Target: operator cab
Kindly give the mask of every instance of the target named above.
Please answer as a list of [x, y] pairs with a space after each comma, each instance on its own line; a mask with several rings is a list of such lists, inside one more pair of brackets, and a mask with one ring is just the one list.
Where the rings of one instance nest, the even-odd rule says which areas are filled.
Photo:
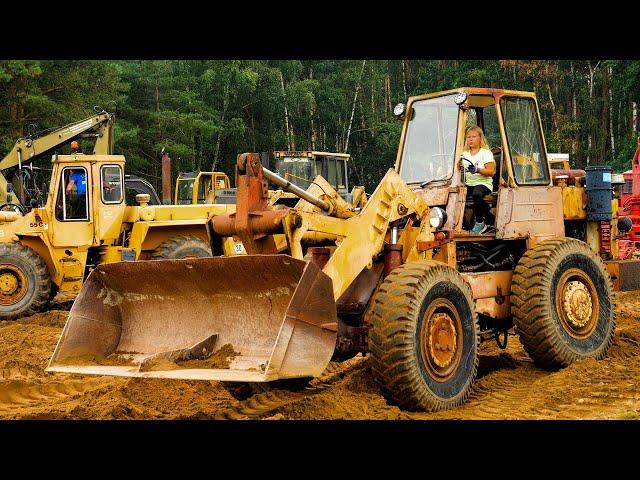
[[496, 163], [496, 172], [493, 178], [493, 192], [483, 198], [490, 204], [497, 223], [497, 214], [500, 209], [500, 193], [504, 188], [521, 190], [523, 186], [551, 186], [551, 179], [535, 96], [529, 93], [485, 88], [462, 88], [410, 98], [406, 107], [400, 103], [393, 112], [405, 120], [395, 168], [404, 180], [433, 207], [446, 211], [440, 228], [458, 231], [457, 236], [468, 228], [468, 217], [473, 205], [471, 200], [465, 202], [461, 212], [458, 199], [466, 194], [464, 169], [459, 166], [465, 144], [466, 130], [473, 125], [482, 128]]
[[213, 172], [195, 171], [193, 172], [180, 173], [176, 181], [175, 195], [174, 202], [176, 205], [209, 204], [218, 203], [218, 198], [220, 191], [230, 189], [230, 183], [227, 175], [221, 172]]

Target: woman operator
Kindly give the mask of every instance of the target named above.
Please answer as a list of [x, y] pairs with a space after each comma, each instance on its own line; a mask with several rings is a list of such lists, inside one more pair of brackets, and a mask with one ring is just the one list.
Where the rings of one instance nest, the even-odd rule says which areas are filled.
[[474, 234], [481, 234], [487, 230], [489, 224], [493, 225], [495, 218], [490, 212], [490, 207], [483, 197], [493, 191], [493, 176], [496, 172], [496, 164], [492, 153], [481, 128], [477, 126], [473, 126], [467, 129], [466, 140], [463, 155], [463, 164], [465, 168], [465, 182], [467, 186], [467, 198], [472, 197], [475, 219], [475, 223], [469, 233]]

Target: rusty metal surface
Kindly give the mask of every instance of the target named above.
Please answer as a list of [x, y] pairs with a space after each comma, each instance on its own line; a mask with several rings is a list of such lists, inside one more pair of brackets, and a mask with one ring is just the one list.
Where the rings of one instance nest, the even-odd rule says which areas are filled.
[[597, 326], [600, 309], [600, 302], [595, 285], [590, 277], [582, 270], [578, 268], [570, 268], [561, 275], [556, 284], [556, 294], [553, 302], [560, 324], [566, 333], [572, 337], [581, 340], [589, 338]]
[[[337, 333], [321, 327], [337, 320], [331, 281], [316, 265], [282, 255], [257, 255], [143, 262], [100, 265], [89, 277], [71, 310], [60, 340], [50, 362], [48, 371], [235, 381], [266, 381], [280, 378], [318, 376], [332, 357]], [[215, 350], [229, 343], [240, 355], [234, 358], [228, 369], [188, 369], [140, 372], [138, 367], [148, 356], [188, 348], [213, 335], [218, 335]], [[134, 367], [108, 366], [101, 360], [113, 354], [128, 355], [135, 363]], [[97, 359], [93, 364], [75, 360], [87, 357]]]
[[614, 291], [621, 291], [640, 290], [640, 260], [636, 259], [629, 259], [627, 260], [616, 260], [606, 261], [605, 264], [613, 282], [614, 287]]
[[331, 251], [329, 248], [321, 247], [309, 247], [308, 252], [311, 256], [311, 260], [321, 269], [324, 267], [329, 259]]
[[415, 194], [422, 198], [428, 206], [438, 206], [447, 205], [448, 200], [450, 192], [450, 188], [448, 184], [443, 186], [431, 186], [428, 188], [422, 189], [417, 186], [413, 187]]
[[402, 263], [402, 258], [403, 246], [400, 244], [385, 244], [384, 251], [384, 273], [385, 277], [391, 273], [395, 268], [399, 267]]
[[461, 273], [462, 276], [472, 289], [474, 299], [495, 297], [509, 295], [511, 286], [511, 280], [513, 275], [513, 271], [497, 271], [495, 272]]
[[[550, 169], [554, 185], [563, 180], [568, 185], [575, 185], [579, 178], [586, 177], [586, 173], [584, 170], [576, 169]], [[564, 179], [557, 177], [567, 177]]]
[[382, 275], [384, 265], [382, 262], [374, 263], [371, 269], [364, 269], [356, 278], [349, 287], [339, 298], [336, 302], [338, 312], [353, 313], [360, 313], [364, 311]]
[[499, 304], [495, 298], [485, 298], [477, 299], [475, 303], [476, 312], [479, 314], [483, 314], [495, 319], [506, 319], [511, 318], [512, 314], [511, 315], [510, 296], [506, 294]]
[[565, 220], [586, 220], [586, 205], [587, 203], [586, 190], [582, 187], [569, 186], [562, 188], [563, 215]]
[[167, 152], [163, 152], [161, 167], [162, 183], [162, 202], [165, 206], [171, 204], [171, 160]]
[[[252, 211], [247, 222], [248, 226], [248, 231], [257, 234], [271, 234], [282, 233], [282, 220], [287, 214], [287, 210], [278, 210], [270, 211], [266, 210], [264, 211]], [[236, 229], [238, 214], [216, 216], [212, 220], [214, 231], [222, 236], [231, 236], [240, 235], [240, 232]]]
[[562, 189], [558, 187], [542, 187], [503, 188], [499, 191], [496, 224], [496, 238], [503, 239], [530, 238], [537, 242], [564, 236], [564, 229], [562, 199]]
[[277, 247], [273, 237], [266, 234], [281, 233], [282, 229], [282, 220], [286, 215], [287, 209], [276, 209], [269, 204], [268, 183], [264, 178], [260, 155], [256, 153], [246, 153], [238, 155], [236, 163], [236, 180], [237, 192], [235, 213], [216, 216], [211, 219], [212, 231], [223, 237], [238, 236], [248, 254], [260, 254], [277, 253]]

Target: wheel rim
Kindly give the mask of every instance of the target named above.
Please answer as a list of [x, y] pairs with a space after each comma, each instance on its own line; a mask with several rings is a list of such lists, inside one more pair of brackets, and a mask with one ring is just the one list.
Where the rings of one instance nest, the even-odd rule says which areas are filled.
[[555, 307], [564, 330], [571, 336], [577, 339], [584, 339], [590, 336], [596, 327], [599, 310], [599, 301], [596, 288], [591, 278], [579, 269], [568, 269], [560, 278], [556, 288]]
[[424, 315], [420, 333], [420, 348], [422, 360], [429, 375], [438, 382], [445, 382], [453, 376], [460, 362], [462, 350], [462, 324], [460, 316], [454, 305], [446, 299], [438, 299], [431, 304]]
[[14, 265], [8, 264], [0, 264], [0, 305], [12, 305], [20, 301], [26, 295], [28, 287], [28, 281], [26, 275], [18, 268]]

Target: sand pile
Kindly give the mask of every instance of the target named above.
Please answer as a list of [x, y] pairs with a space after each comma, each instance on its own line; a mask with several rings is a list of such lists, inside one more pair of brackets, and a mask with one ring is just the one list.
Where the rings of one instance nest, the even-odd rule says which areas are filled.
[[[637, 380], [640, 376], [640, 303], [636, 292], [618, 294], [618, 321], [614, 344], [604, 360], [583, 360], [557, 372], [549, 372], [536, 367], [528, 357], [515, 336], [510, 336], [507, 350], [500, 350], [493, 341], [481, 344], [478, 379], [467, 403], [458, 408], [436, 413], [408, 413], [386, 401], [372, 377], [368, 358], [357, 357], [334, 367], [331, 374], [304, 387], [288, 388], [286, 383], [252, 389], [252, 397], [241, 401], [230, 394], [232, 389], [218, 382], [47, 374], [44, 370], [55, 347], [67, 316], [67, 311], [54, 310], [12, 322], [0, 322], [0, 418], [113, 419], [198, 419], [220, 418], [323, 419], [517, 419], [640, 418], [640, 393], [637, 388]], [[233, 355], [233, 349], [220, 350], [215, 360], [229, 361]]]

